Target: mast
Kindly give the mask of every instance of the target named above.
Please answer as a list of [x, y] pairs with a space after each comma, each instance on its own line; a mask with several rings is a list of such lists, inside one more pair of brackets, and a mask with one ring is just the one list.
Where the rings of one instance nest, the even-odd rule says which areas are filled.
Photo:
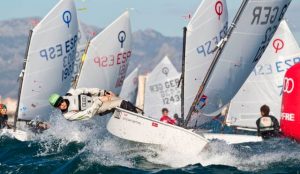
[[178, 88], [181, 84], [181, 117], [183, 121], [184, 119], [184, 82], [185, 78], [184, 80], [185, 72], [185, 60], [186, 44], [186, 37], [187, 27], [184, 27], [183, 30], [183, 39], [182, 56], [182, 72], [178, 86]]
[[76, 88], [77, 86], [80, 74], [83, 64], [86, 58], [86, 56], [90, 43], [91, 39], [90, 38], [87, 44], [83, 55], [82, 56], [79, 70], [77, 75], [76, 76], [75, 80], [72, 86], [74, 87], [72, 88]]
[[18, 118], [19, 111], [20, 101], [21, 92], [23, 84], [23, 79], [25, 71], [27, 60], [29, 49], [30, 44], [33, 31], [34, 30], [30, 30], [29, 32], [29, 36], [28, 38], [26, 50], [25, 52], [23, 65], [22, 70], [19, 76], [19, 83], [18, 96], [18, 100], [16, 109], [14, 117], [14, 121], [13, 128], [15, 132], [16, 130], [16, 126]]
[[191, 116], [195, 109], [197, 102], [199, 101], [203, 94], [205, 88], [216, 65], [223, 50], [235, 27], [237, 23], [249, 0], [243, 0], [243, 1], [235, 17], [232, 22], [227, 34], [225, 38], [221, 40], [217, 46], [214, 51], [217, 51], [215, 56], [211, 64], [203, 81], [191, 106], [188, 114], [186, 119], [184, 123], [184, 127], [187, 127], [188, 123], [191, 118]]

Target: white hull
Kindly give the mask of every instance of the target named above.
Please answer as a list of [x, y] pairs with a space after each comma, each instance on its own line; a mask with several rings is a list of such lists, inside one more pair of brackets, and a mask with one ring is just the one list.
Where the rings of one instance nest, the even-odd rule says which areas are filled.
[[107, 128], [109, 132], [118, 137], [128, 140], [143, 143], [159, 145], [166, 148], [172, 148], [180, 153], [187, 154], [197, 154], [201, 152], [207, 144], [208, 142], [204, 137], [189, 130], [176, 126], [164, 123], [142, 115], [133, 113], [119, 108], [117, 108], [115, 112], [107, 124]]
[[223, 134], [207, 133], [203, 133], [204, 137], [208, 139], [209, 140], [213, 140], [215, 139], [224, 141], [228, 144], [237, 144], [244, 143], [255, 142], [259, 142], [263, 141], [261, 137], [257, 136], [247, 135], [227, 134]]
[[12, 129], [2, 129], [1, 131], [0, 129], [0, 133], [1, 137], [3, 135], [7, 135], [12, 137], [20, 141], [28, 141], [30, 137], [30, 135], [26, 132], [21, 130], [17, 130], [15, 131]]

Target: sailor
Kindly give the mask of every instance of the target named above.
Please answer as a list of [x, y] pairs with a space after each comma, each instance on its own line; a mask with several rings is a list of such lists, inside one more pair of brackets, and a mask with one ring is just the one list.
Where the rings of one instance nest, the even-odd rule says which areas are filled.
[[176, 112], [173, 117], [175, 121], [177, 126], [183, 126], [183, 122], [184, 122], [182, 118], [179, 118], [178, 114]]
[[260, 107], [261, 117], [256, 121], [257, 129], [258, 136], [262, 136], [263, 139], [268, 139], [272, 137], [277, 137], [280, 135], [279, 130], [280, 127], [279, 124], [278, 120], [273, 116], [269, 115], [270, 109], [267, 105], [264, 105]]
[[61, 110], [63, 115], [66, 119], [70, 121], [87, 120], [91, 118], [96, 115], [104, 115], [111, 112], [117, 107], [119, 107], [137, 113], [136, 108], [133, 104], [118, 97], [116, 97], [114, 93], [110, 91], [103, 90], [96, 88], [83, 88], [73, 89], [71, 88], [65, 96], [61, 96], [55, 93], [49, 97], [49, 101], [52, 106]]
[[168, 115], [169, 112], [167, 108], [163, 108], [162, 111], [162, 118], [161, 116], [160, 121], [174, 125], [175, 123], [176, 125], [176, 120], [170, 118]]
[[7, 109], [6, 105], [2, 104], [0, 104], [0, 129], [4, 129], [2, 128], [8, 127], [7, 121], [8, 121]]

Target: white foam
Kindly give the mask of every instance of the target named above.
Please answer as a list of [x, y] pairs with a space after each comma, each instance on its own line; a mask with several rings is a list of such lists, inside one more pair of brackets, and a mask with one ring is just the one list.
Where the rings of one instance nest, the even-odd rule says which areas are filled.
[[187, 156], [178, 153], [171, 149], [164, 149], [154, 148], [150, 147], [149, 149], [154, 150], [158, 153], [156, 156], [150, 155], [146, 153], [141, 152], [140, 155], [143, 155], [149, 161], [153, 163], [158, 164], [166, 165], [171, 167], [178, 168], [199, 163], [204, 166], [215, 165], [223, 165], [235, 167], [240, 170], [247, 171], [256, 171], [266, 169], [272, 164], [279, 162], [283, 162], [287, 161], [292, 160], [300, 161], [300, 151], [297, 150], [300, 145], [293, 143], [289, 143], [287, 147], [293, 147], [288, 150], [284, 145], [277, 145], [275, 143], [282, 144], [287, 144], [287, 142], [283, 142], [280, 140], [275, 140], [275, 142], [262, 142], [268, 145], [268, 143], [276, 145], [271, 150], [264, 147], [258, 151], [257, 148], [263, 143], [258, 143], [252, 144], [257, 147], [255, 148], [251, 145], [246, 146], [240, 145], [229, 145], [223, 142], [214, 142], [210, 143], [210, 149], [205, 151], [200, 154], [196, 154], [193, 156]]
[[117, 165], [129, 167], [147, 168], [149, 166], [143, 166], [134, 160], [138, 157], [144, 157], [150, 163], [160, 165], [164, 165], [176, 168], [182, 167], [199, 163], [204, 166], [213, 165], [223, 165], [237, 167], [239, 170], [248, 171], [262, 170], [277, 162], [292, 160], [300, 161], [299, 145], [290, 141], [277, 140], [243, 145], [229, 145], [223, 142], [217, 141], [210, 143], [210, 148], [198, 154], [191, 156], [178, 153], [175, 149], [162, 148], [157, 146], [147, 145], [143, 145], [126, 141], [115, 137], [108, 133], [105, 127], [108, 116], [101, 118], [97, 117], [87, 121], [73, 122], [66, 121], [60, 114], [54, 114], [50, 120], [51, 128], [40, 135], [34, 136], [35, 140], [41, 144], [41, 148], [38, 155], [45, 156], [58, 153], [62, 151], [64, 147], [68, 146], [72, 142], [82, 144], [83, 147], [78, 151], [77, 155], [84, 153], [84, 158], [85, 164], [81, 164], [81, 168], [87, 167], [91, 164], [95, 163], [107, 166], [112, 166]]
[[124, 143], [120, 144], [118, 139], [113, 137], [107, 132], [106, 127], [106, 123], [109, 116], [99, 117], [97, 116], [89, 120], [85, 121], [75, 121], [71, 122], [64, 119], [62, 115], [58, 112], [54, 112], [51, 116], [50, 122], [50, 128], [42, 133], [37, 135], [33, 136], [33, 141], [38, 141], [41, 147], [39, 151], [38, 156], [46, 156], [59, 153], [67, 146], [71, 143], [78, 143], [84, 146], [77, 154], [85, 153], [87, 157], [86, 158], [87, 163], [98, 163], [104, 165], [109, 166], [113, 165], [132, 166], [132, 162], [122, 155], [130, 146], [124, 149]]

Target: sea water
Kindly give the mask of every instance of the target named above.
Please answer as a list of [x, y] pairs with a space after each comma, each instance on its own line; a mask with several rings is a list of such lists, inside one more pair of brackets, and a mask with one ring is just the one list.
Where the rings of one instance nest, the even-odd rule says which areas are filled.
[[50, 122], [51, 128], [42, 134], [32, 135], [31, 141], [22, 142], [5, 135], [0, 136], [0, 173], [89, 173], [293, 173], [297, 174], [300, 173], [300, 145], [288, 139], [279, 138], [257, 143], [247, 143], [235, 145], [229, 145], [221, 141], [214, 141], [210, 143], [210, 147], [201, 153], [190, 156], [186, 156], [182, 154], [176, 153], [175, 149], [162, 149], [161, 147], [135, 143], [120, 139], [111, 135], [105, 128], [108, 117], [101, 117], [82, 122], [71, 122], [67, 121], [58, 114], [53, 114]]

